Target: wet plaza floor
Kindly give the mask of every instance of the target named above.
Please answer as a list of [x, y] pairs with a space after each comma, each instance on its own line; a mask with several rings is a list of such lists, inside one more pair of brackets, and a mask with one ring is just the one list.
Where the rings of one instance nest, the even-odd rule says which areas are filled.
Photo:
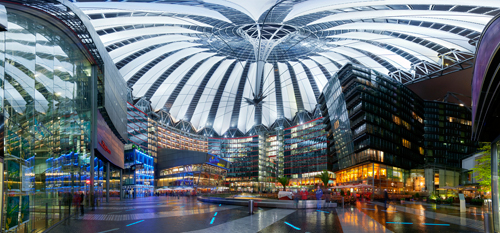
[[359, 202], [355, 205], [343, 208], [313, 209], [284, 209], [256, 207], [253, 215], [248, 214], [248, 207], [200, 202], [193, 197], [166, 197], [162, 196], [120, 201], [116, 200], [98, 207], [93, 211], [87, 210], [84, 216], [69, 220], [66, 224], [61, 223], [50, 231], [55, 233], [106, 232], [144, 232], [148, 233], [165, 232], [261, 232], [265, 233], [276, 232], [370, 232], [402, 232], [406, 233], [419, 232], [483, 232], [483, 209], [470, 207], [467, 213], [460, 213], [457, 206], [439, 206], [423, 203], [390, 204], [386, 209], [383, 203], [373, 202]]

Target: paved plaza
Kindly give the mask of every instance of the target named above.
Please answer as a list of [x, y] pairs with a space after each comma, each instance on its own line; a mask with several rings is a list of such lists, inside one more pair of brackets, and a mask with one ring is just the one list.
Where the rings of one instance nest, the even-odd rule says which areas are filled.
[[392, 203], [386, 208], [380, 202], [359, 202], [354, 206], [349, 206], [319, 210], [313, 209], [284, 209], [256, 207], [253, 215], [248, 214], [248, 207], [200, 202], [193, 197], [168, 197], [162, 196], [120, 201], [116, 200], [98, 207], [94, 211], [86, 210], [84, 217], [72, 218], [67, 224], [61, 223], [49, 232], [55, 233], [106, 232], [194, 232], [198, 233], [207, 232], [264, 232], [373, 232], [402, 232], [406, 233], [415, 232], [483, 232], [483, 208], [469, 207], [466, 213], [460, 213], [457, 206], [436, 205], [423, 203], [408, 202], [402, 205]]

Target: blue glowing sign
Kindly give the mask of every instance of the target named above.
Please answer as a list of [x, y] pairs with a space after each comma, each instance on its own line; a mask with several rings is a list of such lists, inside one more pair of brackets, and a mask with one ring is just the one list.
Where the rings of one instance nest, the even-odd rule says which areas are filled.
[[207, 162], [210, 164], [224, 168], [228, 168], [228, 162], [212, 154], [207, 154]]

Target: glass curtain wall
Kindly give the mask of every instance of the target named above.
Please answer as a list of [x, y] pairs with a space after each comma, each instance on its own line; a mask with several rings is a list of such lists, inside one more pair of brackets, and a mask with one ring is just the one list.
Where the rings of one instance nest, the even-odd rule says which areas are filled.
[[[65, 34], [48, 22], [19, 11], [8, 9], [8, 32], [0, 32], [0, 86], [1, 107], [5, 116], [5, 159], [6, 171], [3, 204], [7, 211], [3, 224], [4, 230], [16, 230], [39, 231], [52, 225], [69, 214], [68, 203], [76, 192], [87, 192], [89, 171], [91, 115], [90, 90], [91, 65], [83, 54]], [[96, 174], [101, 185], [103, 176]], [[101, 171], [101, 164], [97, 170]]]

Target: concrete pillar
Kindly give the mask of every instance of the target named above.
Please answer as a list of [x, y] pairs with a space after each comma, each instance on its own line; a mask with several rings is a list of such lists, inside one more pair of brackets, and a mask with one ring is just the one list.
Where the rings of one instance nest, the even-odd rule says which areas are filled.
[[106, 203], [109, 203], [109, 199], [110, 183], [110, 163], [108, 160], [107, 164], [106, 173]]

